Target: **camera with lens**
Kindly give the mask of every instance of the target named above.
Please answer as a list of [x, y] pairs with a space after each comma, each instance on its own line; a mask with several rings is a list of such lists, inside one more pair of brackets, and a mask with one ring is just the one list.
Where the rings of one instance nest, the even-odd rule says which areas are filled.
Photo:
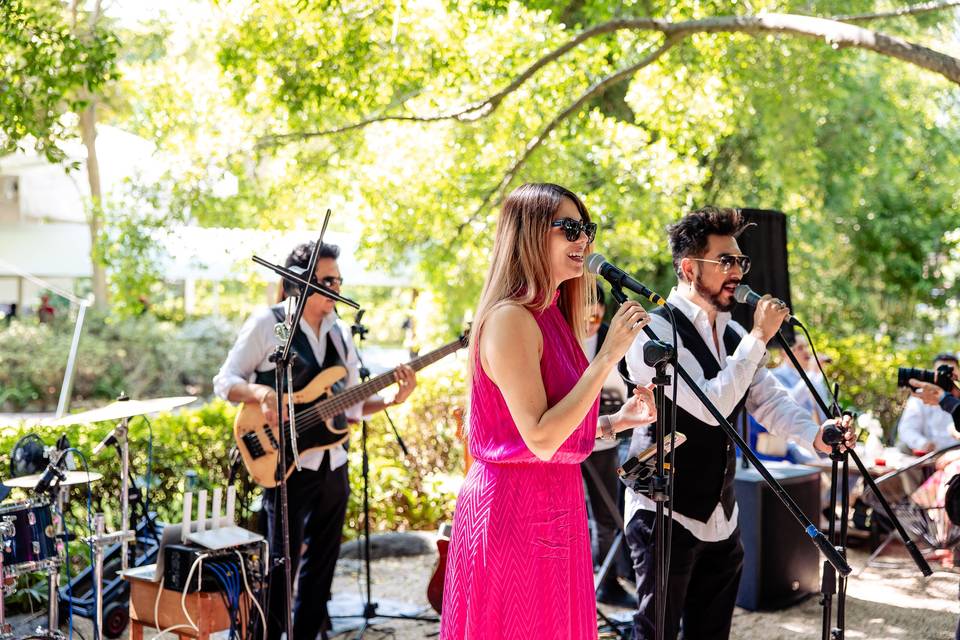
[[922, 369], [902, 367], [898, 369], [898, 377], [897, 381], [898, 387], [910, 387], [909, 381], [911, 378], [924, 382], [935, 384], [948, 393], [954, 388], [954, 382], [953, 378], [954, 366], [944, 364], [940, 366], [934, 371]]

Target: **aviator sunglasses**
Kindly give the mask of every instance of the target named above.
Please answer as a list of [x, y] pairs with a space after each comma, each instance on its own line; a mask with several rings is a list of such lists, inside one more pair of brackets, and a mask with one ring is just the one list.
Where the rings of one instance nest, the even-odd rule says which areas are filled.
[[751, 264], [751, 259], [745, 255], [724, 255], [716, 259], [691, 258], [692, 260], [717, 264], [719, 269], [723, 273], [727, 273], [733, 268], [734, 264], [738, 264], [742, 273], [745, 274], [750, 270]]

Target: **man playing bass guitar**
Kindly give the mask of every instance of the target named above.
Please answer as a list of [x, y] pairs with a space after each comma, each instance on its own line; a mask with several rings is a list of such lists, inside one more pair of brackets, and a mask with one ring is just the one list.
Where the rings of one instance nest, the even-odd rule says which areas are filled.
[[[302, 452], [302, 469], [289, 477], [287, 490], [290, 522], [290, 550], [293, 569], [300, 568], [293, 614], [293, 640], [326, 639], [331, 626], [327, 609], [349, 496], [346, 442]], [[281, 304], [255, 311], [245, 323], [214, 381], [214, 389], [218, 396], [230, 401], [258, 405], [266, 423], [275, 429], [278, 423], [276, 394], [273, 387], [275, 366], [269, 358], [280, 343], [274, 332], [275, 325], [285, 320], [283, 300], [288, 292], [281, 288]], [[296, 355], [293, 366], [293, 388], [296, 393], [322, 372], [333, 367], [344, 367], [347, 377], [333, 385], [332, 392], [337, 393], [360, 383], [359, 360], [348, 325], [337, 317], [334, 301], [319, 294], [308, 296], [301, 321], [295, 331], [292, 348]], [[348, 421], [352, 422], [406, 400], [416, 385], [416, 376], [413, 369], [405, 365], [397, 368], [395, 375], [398, 389], [390, 399], [372, 396], [347, 408], [332, 421], [344, 430]], [[285, 589], [283, 585], [284, 567], [277, 567], [271, 574], [268, 632], [269, 640], [279, 640], [283, 630]], [[339, 247], [324, 243], [320, 248], [315, 273], [320, 284], [338, 292], [343, 281], [338, 267]], [[272, 556], [280, 556], [282, 545], [276, 513], [278, 489], [265, 489], [264, 500]], [[313, 243], [298, 245], [285, 260], [286, 267], [307, 268]], [[301, 548], [305, 542], [306, 548], [301, 557]]]

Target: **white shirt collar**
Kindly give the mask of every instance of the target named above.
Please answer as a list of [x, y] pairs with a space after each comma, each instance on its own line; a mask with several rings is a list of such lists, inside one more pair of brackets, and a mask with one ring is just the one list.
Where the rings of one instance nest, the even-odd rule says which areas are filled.
[[[668, 302], [683, 313], [699, 330], [711, 329], [706, 311], [701, 307], [693, 302], [679, 291], [675, 286], [671, 291], [668, 297]], [[731, 312], [718, 311], [716, 318], [716, 328], [718, 336], [722, 336], [728, 323], [731, 318]]]
[[330, 312], [322, 319], [319, 330], [319, 334], [315, 333], [312, 327], [301, 316], [300, 323], [300, 328], [307, 336], [318, 341], [323, 339], [336, 323], [338, 319], [336, 312]]

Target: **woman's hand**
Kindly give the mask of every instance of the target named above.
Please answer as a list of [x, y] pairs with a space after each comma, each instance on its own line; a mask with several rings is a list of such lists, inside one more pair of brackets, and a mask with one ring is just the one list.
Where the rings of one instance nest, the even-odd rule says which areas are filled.
[[614, 363], [620, 360], [633, 343], [636, 337], [640, 332], [650, 321], [649, 315], [637, 301], [627, 301], [622, 304], [611, 320], [608, 332], [598, 355], [610, 358]]
[[654, 396], [652, 390], [653, 384], [648, 387], [635, 387], [633, 394], [621, 408], [613, 418], [614, 428], [617, 432], [649, 424], [656, 420], [657, 414]]

